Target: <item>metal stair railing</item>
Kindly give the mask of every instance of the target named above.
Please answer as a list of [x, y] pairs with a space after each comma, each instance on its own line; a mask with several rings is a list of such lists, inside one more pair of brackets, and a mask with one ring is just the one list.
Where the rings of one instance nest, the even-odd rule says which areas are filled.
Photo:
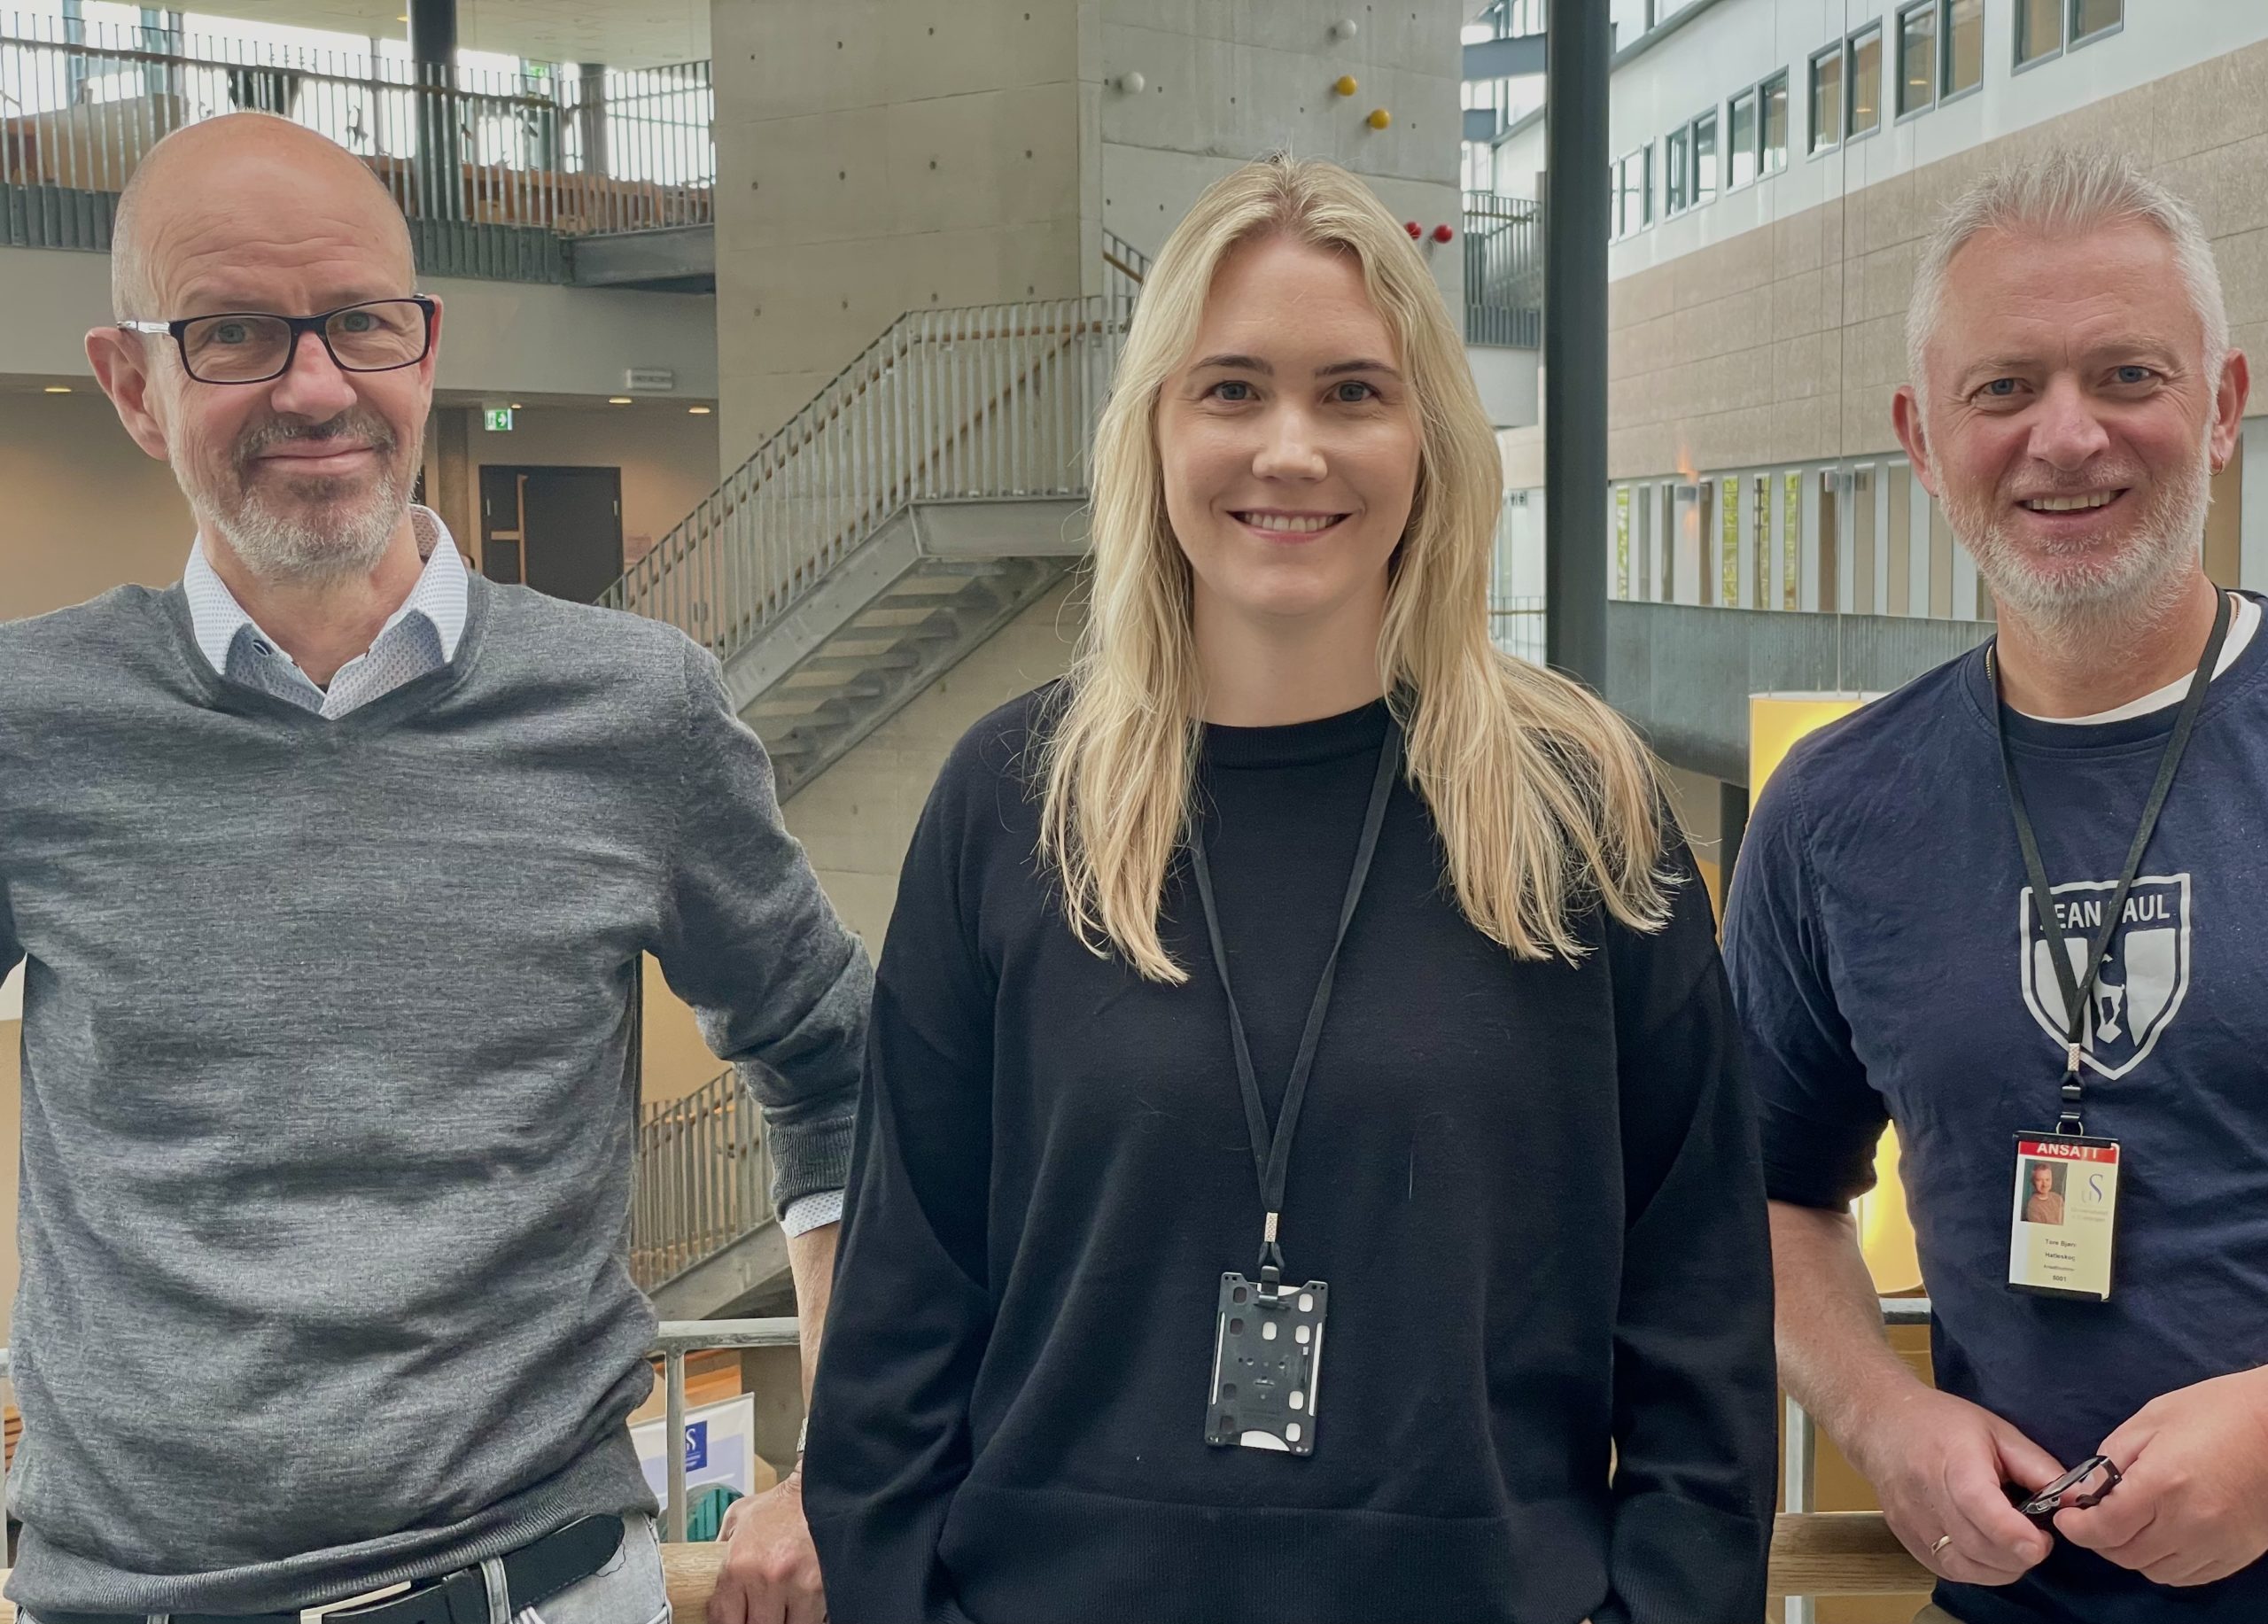
[[1107, 385], [1131, 302], [1122, 296], [1100, 296], [907, 314], [897, 321], [601, 597], [601, 603], [672, 623], [724, 659], [754, 640], [898, 509], [921, 500], [1084, 495], [1089, 428]]
[[1524, 348], [1541, 348], [1543, 294], [1543, 209], [1534, 201], [1469, 191], [1463, 199], [1465, 333], [1468, 342]]
[[935, 500], [1085, 496], [1091, 426], [1103, 399], [1149, 259], [1108, 231], [1104, 234], [1106, 292], [1082, 298], [907, 313], [848, 366], [602, 595], [600, 602], [672, 624], [725, 659], [764, 633], [892, 516], [913, 502]]
[[1106, 229], [1103, 233], [1103, 259], [1106, 270], [1106, 292], [1131, 299], [1137, 296], [1148, 278], [1152, 266], [1150, 258], [1126, 240]]
[[772, 1219], [770, 1156], [763, 1138], [760, 1107], [736, 1070], [728, 1070], [683, 1099], [646, 1105], [637, 1130], [629, 1249], [632, 1277], [649, 1294], [754, 1232]]

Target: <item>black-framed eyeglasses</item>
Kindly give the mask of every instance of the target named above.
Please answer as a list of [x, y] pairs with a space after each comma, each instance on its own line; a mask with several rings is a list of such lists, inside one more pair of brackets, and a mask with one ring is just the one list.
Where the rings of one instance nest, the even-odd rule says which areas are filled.
[[196, 381], [218, 385], [250, 385], [273, 380], [291, 370], [301, 335], [316, 334], [335, 364], [345, 372], [381, 372], [416, 365], [430, 353], [438, 305], [430, 297], [412, 296], [358, 303], [306, 317], [257, 312], [229, 312], [164, 322], [130, 321], [115, 323], [122, 330], [173, 337], [188, 375]]
[[[2083, 1510], [2096, 1506], [2122, 1480], [2122, 1474], [2108, 1457], [2098, 1455], [2080, 1463], [2029, 1497], [2021, 1497], [2021, 1491], [2012, 1491], [2019, 1513], [2038, 1520], [2051, 1519], [2056, 1511], [2066, 1507]], [[2101, 1481], [2085, 1492], [2073, 1493], [2100, 1473]]]

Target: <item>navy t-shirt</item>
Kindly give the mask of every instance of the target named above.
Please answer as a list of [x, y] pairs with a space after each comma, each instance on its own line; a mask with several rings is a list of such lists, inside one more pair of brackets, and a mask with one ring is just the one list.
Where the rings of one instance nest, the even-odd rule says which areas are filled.
[[[2064, 1057], [2061, 996], [2035, 915], [2005, 789], [1983, 649], [1974, 650], [1804, 741], [1775, 777], [1749, 828], [1728, 905], [1723, 944], [1760, 1095], [1767, 1188], [1775, 1200], [1838, 1209], [1871, 1185], [1873, 1149], [1886, 1117], [1899, 1126], [1903, 1177], [1933, 1311], [1937, 1384], [2005, 1418], [2065, 1464], [2076, 1464], [2154, 1396], [2268, 1362], [2268, 629], [2213, 681], [2096, 991], [2085, 1063], [2086, 1131], [2123, 1143], [2113, 1294], [2100, 1305], [2018, 1293], [2007, 1286], [2016, 1133], [2053, 1127]], [[2077, 727], [2008, 715], [2019, 773], [2053, 890], [2068, 902], [2105, 901], [2122, 868], [2177, 711]], [[2163, 1588], [2058, 1537], [2049, 1559], [2012, 1587], [1938, 1586], [1938, 1602], [1969, 1624], [2268, 1620], [2268, 1562], [2202, 1588]]]

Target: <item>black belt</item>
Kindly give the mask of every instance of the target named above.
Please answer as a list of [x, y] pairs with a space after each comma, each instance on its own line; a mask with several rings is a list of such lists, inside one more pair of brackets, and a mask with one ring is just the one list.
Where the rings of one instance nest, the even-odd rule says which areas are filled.
[[[501, 1558], [513, 1613], [540, 1603], [598, 1573], [617, 1552], [624, 1536], [624, 1521], [617, 1515], [586, 1517]], [[509, 1624], [490, 1613], [485, 1580], [478, 1565], [460, 1569], [370, 1605], [325, 1614], [325, 1624]], [[240, 1615], [172, 1612], [171, 1624], [300, 1624], [301, 1612]], [[41, 1613], [42, 1624], [145, 1624], [146, 1612], [129, 1614]]]

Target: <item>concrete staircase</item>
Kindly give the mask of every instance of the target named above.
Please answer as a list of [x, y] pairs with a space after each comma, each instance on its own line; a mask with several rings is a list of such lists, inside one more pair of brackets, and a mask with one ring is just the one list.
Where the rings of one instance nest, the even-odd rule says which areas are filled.
[[901, 508], [783, 615], [726, 662], [727, 690], [771, 753], [781, 799], [789, 797], [1052, 587], [1085, 549], [1083, 503], [1074, 497], [918, 501]]

